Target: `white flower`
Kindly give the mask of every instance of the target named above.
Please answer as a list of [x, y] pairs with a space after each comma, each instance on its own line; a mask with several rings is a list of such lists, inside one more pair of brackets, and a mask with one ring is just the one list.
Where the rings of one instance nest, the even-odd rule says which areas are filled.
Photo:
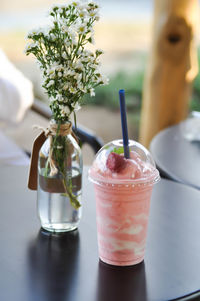
[[64, 70], [63, 75], [64, 78], [67, 78], [69, 74], [68, 75], [68, 70]]
[[59, 14], [62, 14], [63, 10], [63, 8], [59, 7], [57, 11]]
[[[78, 82], [82, 80], [82, 73], [77, 73], [74, 75], [74, 79], [78, 80], [76, 81]], [[79, 88], [79, 87], [78, 86], [78, 88]]]
[[69, 29], [68, 30], [68, 34], [71, 40], [76, 40], [76, 37], [77, 33], [76, 35], [77, 29], [77, 24], [75, 25], [71, 25]]
[[62, 54], [62, 58], [67, 59], [67, 55], [66, 52], [63, 52]]
[[67, 47], [70, 47], [71, 46], [71, 42], [66, 38], [64, 41], [64, 45]]
[[78, 57], [79, 56], [82, 55], [82, 50], [80, 48], [77, 52]]
[[77, 102], [73, 107], [74, 111], [76, 112], [81, 109], [81, 107], [79, 103]]
[[78, 41], [77, 41], [76, 37], [73, 37], [71, 42], [73, 46], [77, 46], [78, 45]]
[[72, 5], [76, 7], [79, 7], [80, 5], [81, 4], [77, 1], [72, 1], [71, 4]]
[[[56, 62], [55, 65], [55, 70], [58, 71], [58, 72], [63, 70], [64, 69], [62, 65], [56, 65]], [[58, 55], [58, 54], [57, 53], [57, 55]]]
[[103, 81], [104, 86], [105, 85], [108, 85], [109, 83], [109, 78], [107, 76]]
[[70, 113], [70, 111], [68, 107], [63, 105], [59, 105], [59, 110], [60, 108], [61, 115], [66, 116], [64, 115], [69, 115]]
[[89, 2], [87, 6], [87, 10], [90, 12], [94, 12], [96, 15], [99, 11], [99, 5], [98, 7], [97, 3], [93, 2]]
[[77, 89], [85, 94], [86, 93], [88, 92], [86, 87], [85, 86], [85, 85], [82, 81], [82, 80], [78, 81], [77, 82]]
[[[96, 63], [91, 62], [89, 65], [90, 69], [96, 69], [97, 65]], [[99, 65], [99, 64], [98, 63], [98, 65]]]
[[72, 76], [72, 78], [75, 74], [76, 76], [76, 73], [74, 69], [68, 69], [68, 70], [64, 72], [65, 76]]
[[46, 87], [50, 87], [50, 86], [54, 85], [54, 80], [50, 80], [48, 84], [46, 84]]
[[89, 16], [92, 17], [96, 16], [97, 18], [98, 14], [97, 16], [98, 12], [97, 10], [90, 10], [89, 12]]
[[74, 67], [76, 68], [74, 69], [83, 70], [84, 66], [83, 65], [79, 60], [78, 62], [76, 62]]
[[85, 56], [87, 56], [94, 57], [94, 53], [93, 52], [89, 50], [85, 50], [84, 52]]
[[83, 56], [85, 57], [81, 58], [82, 63], [87, 63], [91, 61], [91, 58], [86, 56]]
[[80, 34], [85, 34], [86, 33], [88, 28], [87, 29], [87, 24], [85, 23], [80, 24], [77, 28], [77, 32]]
[[84, 8], [86, 7], [83, 8], [82, 6], [79, 10], [79, 15], [82, 19], [83, 18], [88, 15], [88, 11]]
[[55, 35], [51, 33], [50, 35], [50, 39], [53, 41], [57, 40], [56, 39], [56, 36]]
[[83, 92], [84, 94], [87, 93], [87, 89], [85, 87], [81, 87], [79, 90]]
[[64, 101], [63, 96], [59, 94], [57, 94], [56, 99], [57, 101], [62, 102]]
[[107, 85], [109, 83], [109, 79], [105, 76], [101, 75], [100, 80], [101, 82], [102, 80], [103, 85]]
[[91, 88], [90, 91], [90, 95], [91, 97], [95, 96], [94, 88]]
[[24, 52], [25, 53], [30, 50], [31, 50], [33, 43], [27, 43], [25, 47]]
[[74, 94], [78, 91], [73, 87], [70, 87], [69, 89], [70, 93]]
[[63, 89], [64, 91], [68, 90], [69, 86], [70, 85], [66, 84], [63, 86]]
[[56, 76], [54, 71], [52, 70], [50, 70], [49, 75], [50, 78], [52, 79], [56, 78], [54, 77]]
[[55, 99], [52, 95], [49, 99], [50, 103], [52, 103], [56, 100]]
[[36, 61], [36, 63], [41, 70], [45, 69], [44, 68], [40, 61]]
[[92, 58], [94, 58], [94, 54], [90, 51], [88, 50], [84, 50], [84, 52], [82, 54], [81, 61], [87, 63], [91, 62]]
[[69, 28], [66, 24], [65, 24], [61, 26], [62, 31], [66, 33], [68, 32]]

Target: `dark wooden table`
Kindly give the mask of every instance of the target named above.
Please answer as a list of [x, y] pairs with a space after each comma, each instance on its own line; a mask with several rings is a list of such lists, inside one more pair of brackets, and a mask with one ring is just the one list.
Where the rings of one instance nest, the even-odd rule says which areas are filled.
[[26, 186], [28, 172], [26, 167], [17, 167], [1, 166], [0, 175], [0, 301], [113, 301], [138, 301], [149, 300], [158, 301], [175, 299], [186, 295], [193, 300], [199, 300], [200, 296], [200, 192], [192, 188], [163, 179], [154, 189], [152, 198], [147, 247], [145, 261], [138, 265], [130, 267], [114, 267], [99, 262], [97, 246], [94, 193], [92, 184], [84, 176], [83, 215], [79, 230], [62, 235], [49, 234], [41, 230], [36, 215], [36, 193], [28, 190]]
[[180, 124], [175, 126], [170, 127], [158, 133], [153, 139], [150, 146], [150, 150], [153, 156], [155, 161], [158, 168], [164, 176], [175, 181], [189, 185], [198, 189], [200, 189], [200, 141], [191, 142], [185, 139], [183, 136], [181, 125]]

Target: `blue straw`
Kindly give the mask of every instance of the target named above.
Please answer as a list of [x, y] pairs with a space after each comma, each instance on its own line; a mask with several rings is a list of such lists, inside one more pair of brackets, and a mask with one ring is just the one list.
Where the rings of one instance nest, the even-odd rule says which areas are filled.
[[122, 90], [119, 90], [120, 106], [121, 118], [122, 132], [123, 140], [124, 152], [124, 156], [126, 159], [130, 158], [129, 151], [129, 146], [128, 131], [127, 124], [126, 111], [125, 96], [125, 92], [122, 88]]

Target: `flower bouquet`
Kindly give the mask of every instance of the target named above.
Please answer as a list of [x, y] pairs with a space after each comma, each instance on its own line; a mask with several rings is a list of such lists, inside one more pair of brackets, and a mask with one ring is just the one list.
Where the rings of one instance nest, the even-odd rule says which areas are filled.
[[95, 2], [81, 3], [75, 1], [65, 5], [55, 5], [50, 9], [49, 16], [49, 24], [43, 28], [30, 31], [27, 38], [32, 41], [27, 44], [25, 51], [27, 55], [33, 54], [36, 58], [43, 75], [43, 87], [48, 96], [50, 108], [52, 112], [52, 117], [49, 128], [44, 132], [47, 138], [40, 150], [38, 166], [38, 208], [40, 218], [43, 228], [52, 231], [67, 231], [75, 228], [80, 218], [82, 161], [81, 151], [77, 143], [77, 139], [72, 131], [72, 126], [71, 117], [73, 114], [75, 126], [76, 124], [76, 111], [80, 109], [83, 101], [83, 96], [88, 93], [93, 97], [95, 93], [96, 86], [107, 84], [108, 79], [102, 75], [99, 69], [100, 63], [99, 59], [103, 52], [100, 50], [91, 51], [86, 46], [94, 43], [94, 32], [93, 27], [95, 22], [99, 20], [99, 7]]

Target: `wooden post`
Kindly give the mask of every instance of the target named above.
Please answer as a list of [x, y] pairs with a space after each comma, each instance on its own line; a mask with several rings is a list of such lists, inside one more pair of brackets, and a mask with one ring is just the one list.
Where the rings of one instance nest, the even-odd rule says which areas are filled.
[[149, 65], [146, 75], [143, 92], [143, 99], [141, 119], [140, 130], [140, 142], [147, 147], [154, 135], [164, 128], [179, 122], [187, 117], [189, 100], [191, 95], [191, 84], [198, 71], [197, 58], [197, 53], [194, 40], [194, 36], [197, 26], [197, 19], [199, 12], [198, 0], [154, 0], [154, 14], [153, 37], [152, 51], [150, 56]]

